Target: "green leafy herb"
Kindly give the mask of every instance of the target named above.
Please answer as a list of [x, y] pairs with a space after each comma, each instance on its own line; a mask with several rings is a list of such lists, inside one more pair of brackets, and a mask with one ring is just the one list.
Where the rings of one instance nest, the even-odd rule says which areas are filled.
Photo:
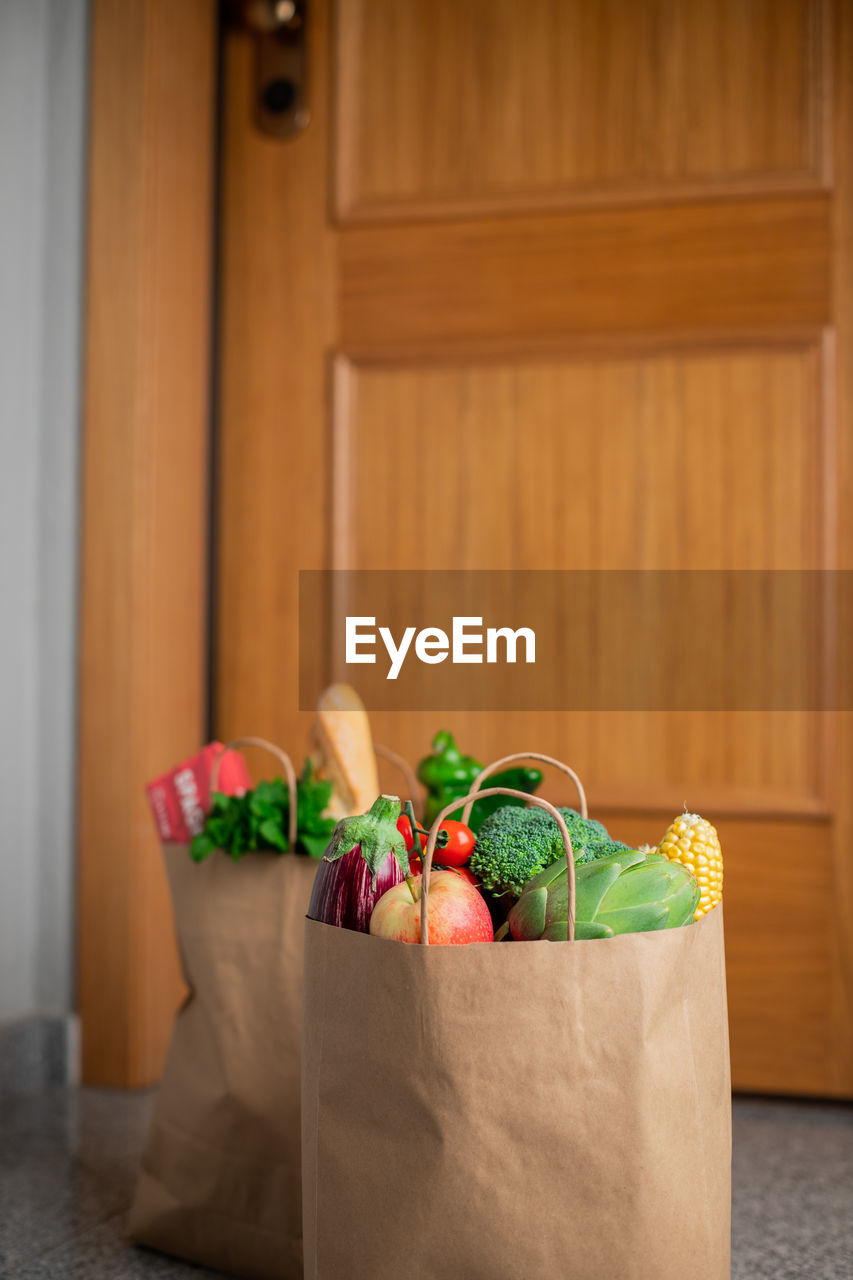
[[[290, 801], [288, 786], [282, 777], [269, 781], [263, 781], [242, 796], [230, 796], [214, 791], [204, 830], [193, 838], [190, 848], [192, 860], [199, 862], [220, 848], [236, 861], [249, 852], [266, 851], [284, 853], [289, 851], [288, 833]], [[335, 826], [334, 819], [324, 816], [331, 797], [332, 783], [314, 778], [311, 762], [307, 760], [302, 775], [297, 782], [297, 827], [296, 852], [321, 859]]]

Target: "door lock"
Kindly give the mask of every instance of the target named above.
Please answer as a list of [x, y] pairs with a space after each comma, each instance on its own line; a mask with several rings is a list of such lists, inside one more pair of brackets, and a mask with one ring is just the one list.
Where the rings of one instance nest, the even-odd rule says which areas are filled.
[[254, 43], [253, 114], [256, 126], [263, 133], [279, 138], [289, 137], [302, 131], [308, 124], [310, 117], [306, 88], [307, 79], [306, 26], [307, 11], [310, 0], [227, 0], [225, 9], [228, 25], [252, 35]]

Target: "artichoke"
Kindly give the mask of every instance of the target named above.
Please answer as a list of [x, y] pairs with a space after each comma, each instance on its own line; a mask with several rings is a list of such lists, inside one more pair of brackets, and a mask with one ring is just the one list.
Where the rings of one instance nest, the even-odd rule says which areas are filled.
[[[699, 898], [699, 886], [693, 874], [678, 863], [671, 862], [659, 853], [627, 849], [576, 867], [576, 939], [610, 938], [617, 934], [674, 928], [691, 923]], [[566, 941], [567, 935], [567, 871], [563, 860], [553, 863], [529, 882], [509, 914], [510, 932], [514, 940]]]

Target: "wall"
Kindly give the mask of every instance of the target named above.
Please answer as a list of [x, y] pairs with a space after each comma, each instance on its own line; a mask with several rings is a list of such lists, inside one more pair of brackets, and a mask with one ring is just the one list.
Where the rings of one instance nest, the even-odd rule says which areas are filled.
[[0, 7], [0, 1023], [36, 1011], [69, 1011], [73, 1001], [74, 743], [79, 409], [87, 23], [86, 0], [4, 0]]

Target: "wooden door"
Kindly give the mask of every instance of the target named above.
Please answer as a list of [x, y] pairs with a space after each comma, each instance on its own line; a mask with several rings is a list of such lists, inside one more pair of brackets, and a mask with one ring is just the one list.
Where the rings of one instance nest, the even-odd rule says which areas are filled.
[[[816, 568], [853, 565], [851, 418], [851, 10], [819, 0], [529, 0], [524, 4], [437, 0], [311, 0], [309, 29], [312, 121], [302, 136], [280, 143], [253, 131], [251, 38], [231, 32], [225, 45], [214, 698], [216, 734], [259, 733], [303, 750], [308, 716], [297, 709], [297, 575], [299, 568]], [[454, 714], [457, 739], [483, 760], [528, 745], [569, 760], [589, 782], [593, 810], [621, 837], [656, 840], [685, 801], [717, 822], [726, 854], [726, 918], [734, 1082], [740, 1089], [828, 1095], [853, 1093], [849, 998], [851, 967], [851, 728], [845, 717], [810, 713], [611, 714]], [[432, 714], [376, 716], [376, 736], [416, 760], [440, 725]], [[419, 511], [400, 500], [402, 485], [415, 476], [423, 498]]]

